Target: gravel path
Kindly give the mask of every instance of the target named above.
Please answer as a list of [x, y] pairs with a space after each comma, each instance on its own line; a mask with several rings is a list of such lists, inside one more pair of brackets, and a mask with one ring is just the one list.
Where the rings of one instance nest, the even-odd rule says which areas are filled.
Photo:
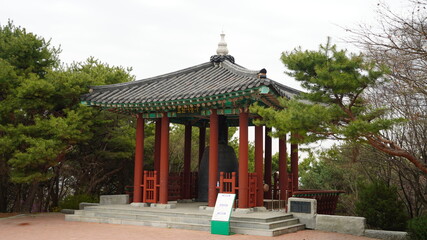
[[242, 235], [238, 234], [229, 236], [215, 235], [206, 232], [187, 230], [158, 228], [141, 226], [120, 225], [95, 223], [69, 222], [64, 221], [64, 215], [59, 213], [45, 213], [47, 214], [24, 215], [19, 215], [7, 218], [0, 218], [0, 239], [3, 240], [88, 240], [146, 240], [166, 239], [177, 240], [202, 240], [216, 239], [241, 240], [261, 239], [311, 240], [337, 240], [341, 239], [352, 240], [367, 240], [372, 238], [354, 236], [345, 234], [333, 233], [311, 230], [306, 230], [295, 233], [287, 234], [276, 237], [266, 237]]

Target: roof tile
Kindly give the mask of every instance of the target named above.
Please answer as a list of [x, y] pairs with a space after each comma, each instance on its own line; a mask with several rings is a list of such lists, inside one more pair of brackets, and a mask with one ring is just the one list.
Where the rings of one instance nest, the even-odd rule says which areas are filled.
[[226, 61], [219, 64], [209, 62], [185, 69], [170, 73], [146, 79], [124, 83], [92, 87], [92, 92], [82, 96], [82, 101], [89, 101], [101, 103], [147, 103], [157, 101], [163, 101], [180, 100], [204, 97], [216, 95], [254, 88], [264, 85], [273, 89], [281, 96], [291, 97], [299, 93], [299, 91], [276, 82], [270, 79], [266, 79], [258, 78], [257, 71], [248, 70], [236, 64]]

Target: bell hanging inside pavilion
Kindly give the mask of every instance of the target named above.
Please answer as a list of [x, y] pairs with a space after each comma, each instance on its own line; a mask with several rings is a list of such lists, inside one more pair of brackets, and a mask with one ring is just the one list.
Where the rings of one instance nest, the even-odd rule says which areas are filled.
[[[234, 149], [228, 145], [228, 126], [226, 117], [222, 115], [219, 115], [218, 123], [219, 127], [218, 132], [218, 172], [217, 176], [218, 182], [220, 172], [238, 172], [238, 161]], [[203, 154], [199, 169], [198, 178], [198, 197], [197, 201], [202, 202], [208, 202], [208, 193], [209, 171], [209, 147], [206, 147]]]

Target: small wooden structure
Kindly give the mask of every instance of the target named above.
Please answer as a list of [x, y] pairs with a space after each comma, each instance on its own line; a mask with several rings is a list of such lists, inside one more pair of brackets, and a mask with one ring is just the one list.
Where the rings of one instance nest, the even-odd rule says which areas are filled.
[[[272, 198], [270, 190], [264, 194], [263, 184], [272, 186], [271, 157], [272, 140], [268, 134], [271, 130], [262, 126], [255, 126], [255, 173], [248, 173], [248, 128], [258, 116], [250, 113], [248, 109], [250, 105], [256, 103], [266, 107], [280, 108], [278, 97], [292, 98], [300, 92], [267, 78], [266, 70], [252, 71], [236, 64], [233, 57], [229, 55], [223, 33], [222, 38], [218, 46], [217, 55], [213, 55], [208, 62], [171, 73], [136, 81], [110, 85], [92, 87], [89, 93], [82, 97], [82, 102], [88, 106], [95, 106], [109, 111], [136, 116], [136, 149], [135, 160], [133, 202], [140, 202], [166, 204], [170, 200], [195, 198], [196, 174], [190, 172], [191, 140], [191, 127], [199, 127], [199, 155], [201, 160], [205, 147], [206, 128], [210, 127], [208, 175], [208, 206], [214, 206], [218, 192], [237, 193], [239, 209], [263, 205], [263, 198]], [[239, 126], [238, 172], [218, 174], [218, 146], [220, 118], [224, 120], [226, 126]], [[172, 181], [183, 189], [171, 195], [171, 181], [173, 177], [169, 171], [169, 123], [185, 124], [184, 172]], [[298, 190], [298, 144], [290, 144], [292, 181], [290, 185], [288, 177], [286, 139], [279, 139], [279, 164], [280, 172], [279, 187], [282, 193], [287, 192], [291, 193]], [[144, 120], [155, 121], [156, 126], [155, 141], [154, 171], [143, 171], [144, 155]], [[284, 193], [280, 198], [286, 201]]]

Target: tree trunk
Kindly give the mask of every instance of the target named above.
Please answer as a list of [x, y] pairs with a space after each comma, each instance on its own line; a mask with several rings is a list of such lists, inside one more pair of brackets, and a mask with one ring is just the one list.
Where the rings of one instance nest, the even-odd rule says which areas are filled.
[[22, 207], [21, 211], [27, 212], [31, 212], [34, 201], [37, 194], [38, 189], [39, 185], [39, 182], [33, 182], [30, 186], [27, 197]]
[[7, 209], [8, 203], [9, 187], [10, 185], [8, 171], [8, 167], [5, 160], [3, 159], [4, 160], [0, 160], [0, 212], [5, 212], [9, 209]]
[[45, 206], [46, 211], [47, 210], [51, 207], [58, 207], [59, 203], [59, 177], [60, 171], [59, 167], [55, 167], [54, 170], [55, 176], [50, 180], [49, 185], [47, 198]]
[[16, 193], [13, 208], [12, 208], [14, 212], [21, 212], [22, 206], [22, 200], [21, 202], [22, 196], [22, 184], [17, 184], [16, 189]]
[[100, 183], [102, 182], [112, 175], [113, 175], [122, 170], [123, 168], [124, 167], [119, 167], [109, 172], [104, 174], [102, 177], [98, 178], [95, 180], [92, 179], [91, 183], [90, 183], [88, 188], [87, 188], [85, 193], [88, 194], [93, 194], [96, 186]]
[[8, 197], [9, 183], [8, 178], [5, 176], [0, 176], [0, 212], [7, 212], [8, 201]]

